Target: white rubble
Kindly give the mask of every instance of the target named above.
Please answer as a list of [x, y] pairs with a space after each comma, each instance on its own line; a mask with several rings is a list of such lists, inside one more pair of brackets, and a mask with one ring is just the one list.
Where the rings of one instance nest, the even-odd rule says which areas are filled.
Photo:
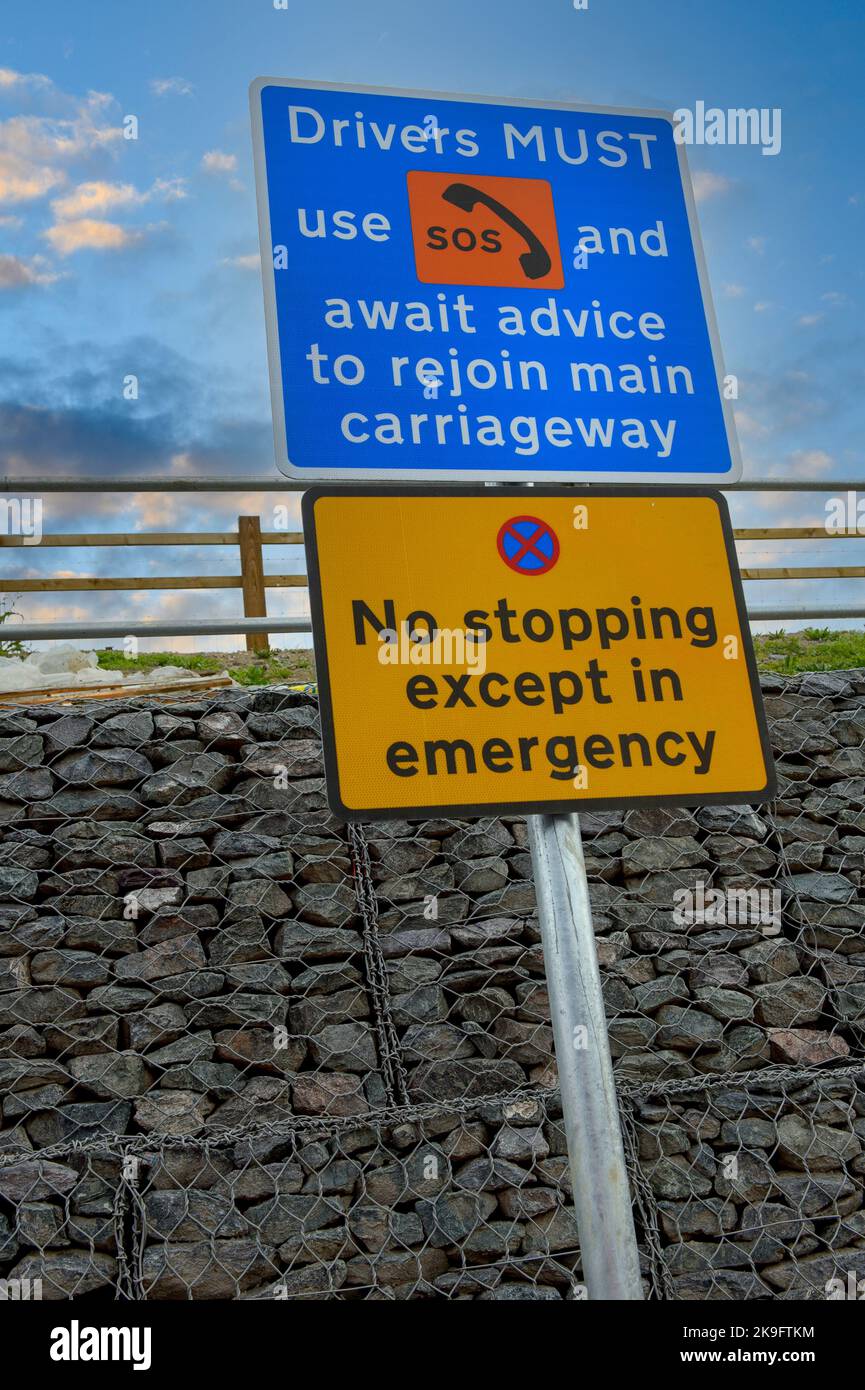
[[167, 665], [149, 669], [129, 672], [126, 679], [131, 682], [146, 681], [168, 681], [195, 678], [196, 673], [185, 668]]
[[88, 668], [95, 668], [99, 665], [96, 653], [83, 651], [67, 643], [59, 643], [39, 652], [32, 653], [24, 659], [24, 664], [37, 670], [45, 675], [78, 673]]
[[196, 679], [196, 673], [181, 667], [165, 665], [128, 673], [99, 669], [97, 653], [90, 651], [83, 651], [69, 643], [58, 643], [24, 658], [0, 656], [0, 693], [10, 693], [78, 686], [113, 684], [144, 684]]

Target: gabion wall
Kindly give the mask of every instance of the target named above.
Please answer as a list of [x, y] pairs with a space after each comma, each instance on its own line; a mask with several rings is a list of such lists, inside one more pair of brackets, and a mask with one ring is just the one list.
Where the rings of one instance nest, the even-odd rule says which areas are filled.
[[[0, 1296], [58, 1298], [564, 1298], [583, 1297], [525, 824], [518, 820], [391, 822], [347, 829], [326, 810], [314, 697], [271, 688], [158, 702], [126, 701], [5, 710], [0, 725]], [[771, 808], [638, 809], [582, 816], [598, 942], [648, 1296], [735, 1299], [841, 1296], [832, 1280], [865, 1277], [865, 891], [865, 672], [763, 679], [779, 774], [780, 800]]]

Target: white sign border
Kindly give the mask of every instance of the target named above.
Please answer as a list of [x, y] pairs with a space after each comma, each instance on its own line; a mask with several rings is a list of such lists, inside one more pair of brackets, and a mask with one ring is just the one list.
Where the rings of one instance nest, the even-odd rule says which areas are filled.
[[438, 468], [382, 467], [333, 468], [325, 464], [317, 468], [295, 465], [288, 456], [276, 302], [276, 293], [260, 92], [266, 87], [277, 86], [351, 94], [418, 98], [430, 101], [474, 103], [604, 115], [660, 119], [674, 125], [673, 113], [661, 110], [604, 106], [587, 103], [572, 103], [323, 82], [305, 79], [258, 77], [249, 86], [255, 180], [275, 455], [278, 470], [293, 480], [310, 482], [507, 482], [610, 483], [730, 486], [742, 477], [742, 462], [731, 403], [720, 393], [725, 370], [713, 300], [684, 144], [676, 142], [680, 174], [731, 463], [727, 473], [701, 472], [684, 474], [566, 470]]

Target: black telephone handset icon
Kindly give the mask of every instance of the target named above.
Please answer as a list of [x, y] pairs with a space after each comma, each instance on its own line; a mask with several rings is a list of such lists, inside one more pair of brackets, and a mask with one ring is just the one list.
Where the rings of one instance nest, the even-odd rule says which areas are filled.
[[551, 258], [543, 244], [535, 234], [520, 218], [504, 205], [484, 192], [467, 183], [457, 182], [448, 186], [442, 194], [444, 199], [463, 211], [470, 212], [479, 202], [490, 209], [496, 217], [523, 238], [528, 248], [518, 259], [526, 277], [531, 280], [537, 280], [548, 274], [551, 268]]

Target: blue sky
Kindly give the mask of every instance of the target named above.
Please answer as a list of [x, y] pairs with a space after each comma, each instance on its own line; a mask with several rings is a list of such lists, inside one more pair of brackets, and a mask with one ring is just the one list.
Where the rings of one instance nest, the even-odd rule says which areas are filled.
[[[773, 157], [752, 146], [696, 146], [688, 152], [727, 368], [739, 377], [738, 425], [747, 474], [862, 478], [865, 403], [862, 326], [865, 169], [859, 150], [865, 11], [860, 3], [694, 0], [687, 6], [645, 0], [592, 0], [578, 12], [570, 0], [440, 0], [414, 4], [396, 0], [289, 0], [283, 10], [268, 0], [153, 0], [127, 7], [110, 0], [5, 0], [0, 47], [0, 461], [4, 474], [87, 473], [112, 478], [147, 472], [166, 475], [164, 495], [46, 496], [45, 530], [225, 529], [239, 511], [261, 511], [266, 528], [281, 496], [273, 458], [247, 96], [248, 82], [258, 74], [637, 107], [778, 107], [782, 114], [782, 147]], [[229, 550], [7, 551], [6, 575], [232, 572], [237, 562]], [[238, 612], [239, 593], [220, 591], [199, 598], [186, 592], [22, 597], [16, 607], [31, 620], [113, 615], [121, 604], [131, 617]], [[750, 495], [736, 502], [736, 518], [751, 525], [820, 523], [824, 499]], [[865, 563], [865, 544], [854, 541], [742, 548], [749, 563]], [[275, 474], [274, 495], [172, 495], [170, 477], [192, 473]], [[748, 586], [757, 602], [851, 597], [855, 587], [802, 582]], [[272, 612], [298, 611], [301, 593], [271, 591]], [[270, 570], [302, 568], [298, 552], [268, 554]], [[138, 376], [139, 400], [124, 400], [123, 381]], [[123, 120], [138, 117], [139, 139], [123, 139]]]

